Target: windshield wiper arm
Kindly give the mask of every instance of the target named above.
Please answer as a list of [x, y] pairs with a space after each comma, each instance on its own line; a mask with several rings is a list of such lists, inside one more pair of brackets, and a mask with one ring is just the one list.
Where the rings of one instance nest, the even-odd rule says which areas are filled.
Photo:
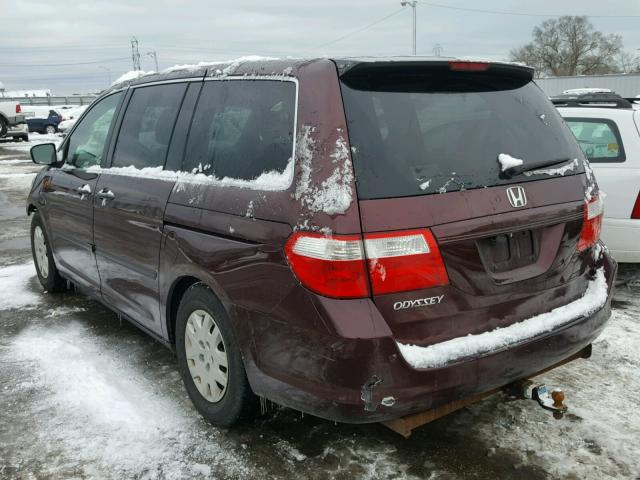
[[550, 167], [568, 162], [572, 159], [570, 158], [565, 158], [561, 159], [551, 160], [524, 164], [519, 165], [510, 167], [501, 172], [510, 177], [521, 174], [528, 171], [536, 170], [542, 168]]

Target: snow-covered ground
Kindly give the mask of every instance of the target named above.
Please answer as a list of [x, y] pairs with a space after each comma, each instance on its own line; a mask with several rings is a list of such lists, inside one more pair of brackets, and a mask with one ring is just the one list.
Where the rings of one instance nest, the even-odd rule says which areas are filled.
[[41, 292], [30, 258], [27, 220], [24, 210], [25, 194], [38, 167], [27, 161], [28, 149], [37, 142], [61, 140], [57, 136], [33, 136], [30, 144], [0, 144], [0, 297], [0, 479], [46, 478], [139, 479], [209, 478], [390, 479], [402, 478], [457, 479], [635, 479], [639, 475], [640, 400], [640, 266], [623, 267], [615, 298], [613, 316], [603, 335], [595, 342], [592, 359], [576, 361], [535, 380], [565, 389], [570, 412], [560, 422], [530, 401], [518, 400], [500, 394], [420, 428], [407, 441], [380, 425], [338, 425], [275, 406], [252, 423], [229, 430], [212, 428], [196, 413], [181, 384], [172, 353], [101, 306], [79, 294], [47, 295]]

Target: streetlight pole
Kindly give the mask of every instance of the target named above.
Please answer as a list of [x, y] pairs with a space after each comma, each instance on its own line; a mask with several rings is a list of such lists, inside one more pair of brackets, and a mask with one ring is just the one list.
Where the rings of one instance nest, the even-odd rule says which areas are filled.
[[155, 71], [158, 72], [159, 70], [158, 64], [157, 53], [156, 51], [149, 51], [151, 52], [147, 52], [146, 56], [147, 55], [153, 58], [155, 62]]
[[108, 68], [103, 66], [99, 66], [97, 67], [106, 71], [108, 75], [108, 84], [111, 85], [111, 70]]
[[407, 6], [407, 5], [412, 7], [413, 22], [412, 27], [412, 55], [416, 56], [416, 9], [418, 1], [416, 0], [408, 1], [410, 0], [405, 0], [401, 1], [401, 6]]

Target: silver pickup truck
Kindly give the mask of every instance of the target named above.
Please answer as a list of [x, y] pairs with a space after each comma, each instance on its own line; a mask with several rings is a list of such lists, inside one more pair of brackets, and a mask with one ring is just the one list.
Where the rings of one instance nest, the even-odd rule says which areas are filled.
[[0, 138], [4, 137], [10, 129], [17, 125], [26, 123], [25, 117], [22, 113], [22, 110], [19, 102], [13, 101], [6, 101], [0, 98]]

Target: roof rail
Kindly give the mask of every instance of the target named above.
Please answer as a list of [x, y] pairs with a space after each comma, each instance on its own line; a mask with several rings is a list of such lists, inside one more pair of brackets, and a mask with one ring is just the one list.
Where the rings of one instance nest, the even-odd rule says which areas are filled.
[[564, 94], [550, 97], [553, 104], [558, 107], [605, 108], [632, 109], [632, 104], [634, 99], [626, 99], [617, 94], [613, 93], [597, 92], [599, 93], [589, 93], [577, 95], [569, 94]]

